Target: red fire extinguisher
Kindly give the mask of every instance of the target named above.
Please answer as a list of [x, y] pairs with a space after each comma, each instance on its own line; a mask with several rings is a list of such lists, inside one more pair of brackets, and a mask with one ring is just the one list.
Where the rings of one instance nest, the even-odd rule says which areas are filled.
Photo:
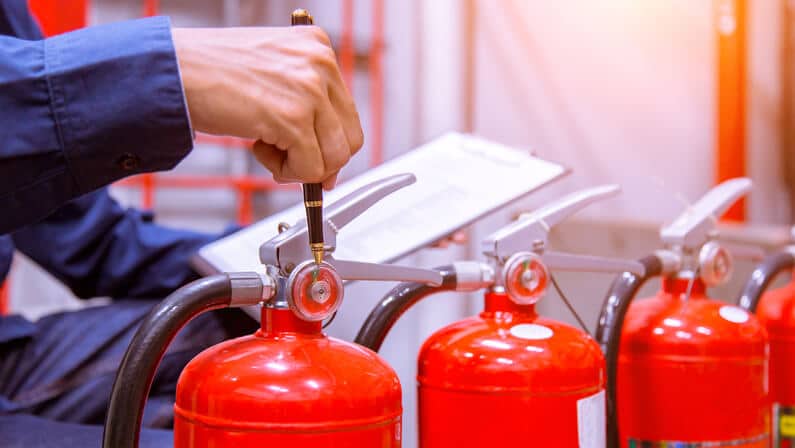
[[222, 274], [202, 279], [183, 287], [167, 298], [149, 314], [131, 341], [114, 383], [104, 434], [104, 448], [137, 448], [142, 413], [155, 371], [168, 345], [179, 329], [195, 316], [211, 309], [262, 304], [262, 327], [255, 334], [221, 343], [200, 353], [185, 367], [178, 382], [175, 409], [174, 442], [177, 448], [200, 447], [363, 447], [394, 448], [401, 446], [401, 388], [395, 372], [377, 354], [358, 345], [327, 337], [321, 332], [322, 322], [338, 310], [343, 298], [342, 280], [381, 280], [441, 284], [441, 273], [431, 270], [333, 259], [337, 231], [385, 196], [414, 182], [414, 175], [398, 175], [372, 183], [327, 207], [324, 226], [329, 255], [319, 266], [313, 261], [304, 220], [260, 246], [260, 260], [268, 267], [265, 273]]
[[[791, 272], [795, 267], [795, 245], [791, 245], [769, 255], [753, 272], [745, 286], [738, 300], [739, 306], [755, 314], [765, 327], [770, 339], [770, 369], [769, 374], [770, 396], [773, 407], [772, 430], [773, 448], [795, 448], [795, 277], [785, 287], [765, 292], [776, 276], [783, 272]], [[791, 238], [795, 242], [795, 233]]]
[[[723, 283], [731, 274], [731, 257], [727, 250], [714, 241], [716, 219], [752, 188], [751, 180], [739, 177], [716, 186], [670, 225], [660, 231], [665, 248], [642, 260], [646, 270], [646, 276], [624, 273], [616, 279], [602, 309], [596, 336], [606, 354], [608, 378], [608, 447], [767, 447], [769, 439], [769, 408], [767, 383], [768, 351], [767, 334], [760, 322], [746, 310], [706, 296], [706, 287]], [[654, 298], [632, 301], [642, 282], [653, 276], [662, 276], [662, 288]]]
[[410, 283], [398, 285], [372, 311], [356, 338], [357, 342], [377, 351], [391, 328], [402, 314], [421, 299], [437, 292], [485, 290], [485, 308], [480, 314], [440, 329], [424, 343], [418, 358], [419, 440], [421, 448], [506, 446], [571, 447], [603, 447], [605, 439], [604, 360], [598, 344], [584, 331], [536, 314], [535, 303], [543, 296], [552, 281], [549, 269], [603, 272], [627, 270], [643, 275], [642, 266], [636, 262], [547, 251], [549, 229], [590, 203], [618, 193], [618, 186], [608, 186], [578, 192], [527, 215], [485, 239], [483, 249], [489, 263], [461, 262], [441, 268], [444, 279], [441, 287]]

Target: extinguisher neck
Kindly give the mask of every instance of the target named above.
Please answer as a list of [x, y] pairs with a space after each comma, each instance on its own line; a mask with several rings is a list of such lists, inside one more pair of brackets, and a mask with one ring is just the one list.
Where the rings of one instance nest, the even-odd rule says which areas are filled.
[[706, 292], [706, 287], [703, 281], [699, 278], [692, 280], [692, 287], [691, 284], [691, 278], [687, 277], [664, 277], [662, 280], [662, 289], [663, 293], [671, 295], [673, 297], [683, 297], [689, 293], [690, 297], [695, 298], [704, 296]]
[[515, 303], [506, 293], [497, 291], [488, 291], [485, 295], [485, 301], [483, 315], [495, 316], [504, 313], [508, 313], [518, 315], [525, 315], [529, 317], [537, 317], [537, 313], [534, 304], [523, 305]]
[[303, 320], [297, 316], [289, 309], [263, 307], [261, 313], [261, 328], [260, 332], [265, 335], [276, 335], [286, 333], [298, 333], [312, 335], [319, 335], [322, 331], [322, 321], [315, 322]]

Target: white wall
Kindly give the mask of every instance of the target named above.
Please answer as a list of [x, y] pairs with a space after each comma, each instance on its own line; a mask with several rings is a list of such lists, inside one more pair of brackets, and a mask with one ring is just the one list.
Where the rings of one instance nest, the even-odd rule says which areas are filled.
[[[478, 2], [476, 131], [483, 136], [514, 145], [534, 147], [539, 154], [570, 166], [576, 172], [569, 180], [534, 197], [538, 200], [575, 188], [605, 182], [618, 182], [626, 189], [622, 200], [591, 209], [585, 214], [657, 221], [671, 219], [681, 208], [681, 200], [694, 201], [714, 180], [714, 156], [716, 40], [713, 32], [712, 1], [664, 0], [612, 0], [596, 2], [586, 0], [538, 1], [501, 0], [499, 9], [491, 1]], [[750, 201], [749, 215], [752, 222], [783, 223], [787, 216], [782, 179], [777, 162], [778, 2], [750, 2], [749, 113], [748, 150], [750, 173], [758, 185]]]

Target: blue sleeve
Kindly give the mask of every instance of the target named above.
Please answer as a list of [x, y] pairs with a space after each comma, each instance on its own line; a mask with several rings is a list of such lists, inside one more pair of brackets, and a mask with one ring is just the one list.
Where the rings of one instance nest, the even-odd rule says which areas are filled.
[[16, 248], [63, 282], [79, 297], [85, 298], [103, 296], [118, 298], [161, 298], [197, 276], [189, 267], [189, 259], [200, 247], [212, 241], [216, 236], [168, 228], [154, 224], [140, 211], [122, 208], [108, 193], [105, 188], [66, 204], [41, 222], [27, 227], [11, 234]]
[[125, 176], [173, 168], [192, 149], [192, 135], [168, 18], [158, 17], [88, 28], [42, 40], [28, 40], [0, 35], [0, 184], [1, 235], [42, 219], [70, 200], [93, 191]]

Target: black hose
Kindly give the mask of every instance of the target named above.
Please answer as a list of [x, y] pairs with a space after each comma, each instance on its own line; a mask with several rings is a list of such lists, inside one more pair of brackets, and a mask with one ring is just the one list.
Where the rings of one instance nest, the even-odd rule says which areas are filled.
[[440, 286], [433, 286], [412, 282], [401, 283], [394, 288], [385, 296], [381, 300], [371, 312], [357, 334], [355, 342], [372, 350], [378, 352], [390, 330], [401, 316], [415, 304], [424, 298], [435, 293], [455, 290], [457, 285], [457, 277], [453, 266], [448, 265], [436, 268], [442, 275], [443, 281]]
[[662, 274], [662, 262], [657, 256], [651, 255], [638, 261], [645, 267], [645, 275], [641, 277], [635, 274], [625, 272], [615, 279], [603, 304], [596, 331], [596, 339], [602, 348], [606, 359], [607, 387], [607, 448], [616, 448], [620, 446], [619, 440], [616, 396], [617, 398], [616, 383], [621, 334], [626, 313], [631, 302], [642, 285], [649, 279]]
[[783, 250], [767, 256], [758, 267], [754, 270], [740, 295], [737, 302], [740, 307], [750, 312], [755, 313], [762, 295], [766, 290], [778, 274], [786, 270], [792, 270], [795, 266], [795, 256], [787, 250]]
[[114, 382], [104, 429], [103, 440], [103, 448], [137, 448], [143, 412], [156, 370], [168, 346], [180, 329], [195, 317], [205, 312], [230, 306], [232, 289], [230, 279], [225, 273], [197, 280], [177, 290], [167, 297], [148, 314], [135, 334], [122, 360]]

